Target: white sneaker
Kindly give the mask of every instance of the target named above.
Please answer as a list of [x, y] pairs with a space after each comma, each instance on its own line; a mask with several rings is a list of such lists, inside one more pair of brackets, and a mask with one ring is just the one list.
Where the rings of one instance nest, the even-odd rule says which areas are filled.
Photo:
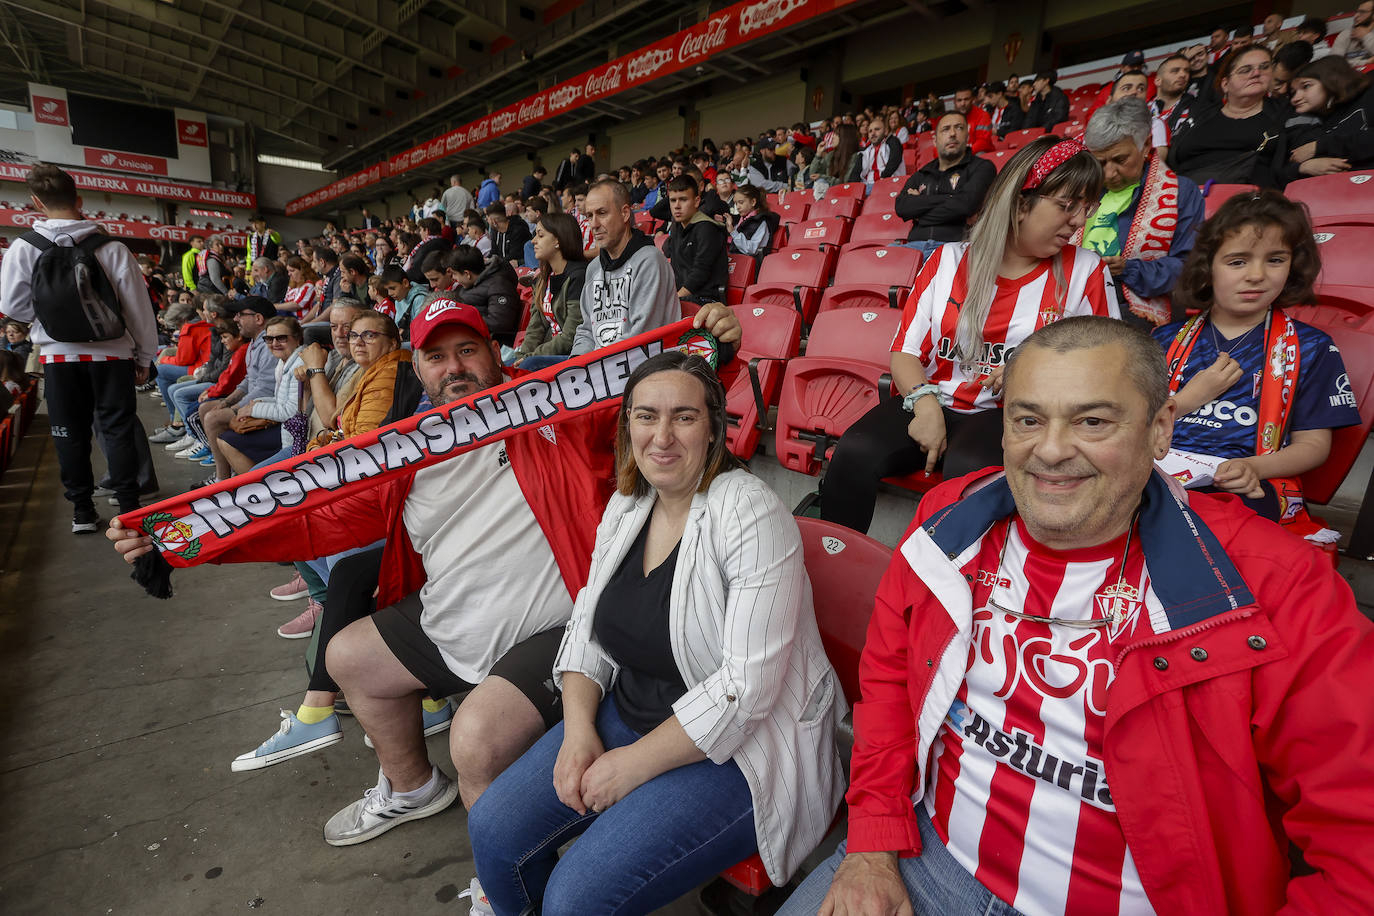
[[188, 433], [181, 438], [165, 446], [166, 451], [176, 452], [185, 449], [198, 441], [194, 436]]
[[471, 879], [469, 888], [457, 894], [459, 898], [468, 898], [471, 902], [469, 916], [496, 916], [480, 884], [477, 877]]
[[187, 458], [201, 448], [201, 443], [193, 438], [193, 443], [174, 453], [174, 458]]
[[458, 785], [436, 767], [432, 767], [433, 788], [425, 797], [410, 802], [393, 796], [389, 781], [380, 771], [377, 786], [367, 790], [363, 797], [335, 814], [324, 826], [324, 839], [332, 846], [353, 845], [368, 841], [402, 823], [436, 814], [451, 806], [458, 796]]

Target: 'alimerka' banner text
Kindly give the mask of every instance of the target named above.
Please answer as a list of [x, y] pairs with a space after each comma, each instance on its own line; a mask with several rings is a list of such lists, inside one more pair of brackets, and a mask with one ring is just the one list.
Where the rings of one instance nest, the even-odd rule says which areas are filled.
[[641, 363], [667, 349], [680, 348], [715, 361], [716, 343], [708, 333], [693, 329], [690, 318], [498, 385], [376, 430], [226, 480], [121, 516], [124, 527], [146, 531], [170, 566], [186, 567], [208, 562], [255, 535], [255, 522], [308, 512], [374, 487], [389, 477], [414, 471], [523, 431], [557, 424], [594, 411], [618, 406], [627, 379]]

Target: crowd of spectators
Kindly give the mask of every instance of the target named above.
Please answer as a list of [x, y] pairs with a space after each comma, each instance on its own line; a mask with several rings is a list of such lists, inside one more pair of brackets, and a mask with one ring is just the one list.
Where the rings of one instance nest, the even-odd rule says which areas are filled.
[[[1332, 430], [1360, 422], [1339, 388], [1345, 369], [1331, 338], [1283, 311], [1311, 301], [1320, 260], [1305, 213], [1277, 190], [1300, 177], [1374, 166], [1367, 65], [1374, 43], [1373, 0], [1328, 49], [1323, 20], [1216, 33], [1149, 68], [1132, 52], [1070, 139], [1070, 101], [1052, 71], [904, 102], [602, 168], [592, 143], [506, 187], [493, 170], [472, 190], [458, 176], [399, 219], [361, 211], [360, 226], [290, 241], [255, 216], [241, 262], [217, 237], [195, 238], [175, 265], [119, 261], [131, 334], [104, 370], [45, 333], [20, 273], [37, 254], [6, 257], [0, 287], [6, 319], [0, 382], [37, 346], [67, 441], [58, 451], [77, 534], [97, 530], [88, 455], [93, 424], [111, 456], [110, 500], [128, 513], [153, 491], [148, 442], [212, 470], [203, 487], [365, 432], [674, 321], [692, 310], [732, 359], [740, 323], [724, 305], [729, 255], [772, 257], [783, 230], [770, 196], [821, 200], [834, 184], [905, 179], [891, 204], [903, 226], [891, 240], [923, 254], [890, 356], [894, 390], [841, 437], [820, 487], [821, 518], [865, 532], [882, 478], [926, 469], [954, 481], [926, 499], [879, 596], [856, 727], [849, 842], [802, 886], [789, 911], [814, 913], [823, 901], [925, 899], [930, 886], [1035, 913], [1064, 909], [1064, 899], [1006, 868], [999, 841], [1055, 865], [1054, 880], [1122, 910], [1186, 900], [1189, 881], [1217, 902], [1253, 858], [1287, 862], [1288, 840], [1346, 884], [1302, 886], [1313, 901], [1360, 893], [1374, 880], [1349, 854], [1374, 821], [1367, 798], [1341, 816], [1325, 789], [1337, 778], [1368, 787], [1365, 756], [1299, 754], [1310, 727], [1275, 712], [1284, 700], [1368, 736], [1368, 709], [1333, 708], [1290, 685], [1321, 655], [1327, 687], [1363, 683], [1370, 635], [1346, 589], [1292, 533], [1321, 544], [1330, 534], [1303, 510], [1297, 478], [1326, 461]], [[664, 904], [754, 850], [781, 884], [826, 831], [843, 789], [834, 733], [846, 706], [818, 638], [795, 521], [726, 449], [725, 389], [704, 361], [669, 353], [638, 368], [615, 415], [566, 422], [552, 438], [533, 429], [300, 517], [278, 521], [230, 559], [292, 562], [295, 574], [270, 597], [306, 605], [276, 631], [291, 640], [318, 633], [306, 695], [268, 740], [232, 761], [233, 770], [259, 770], [342, 741], [341, 713], [355, 712], [380, 760], [378, 785], [325, 824], [329, 844], [356, 844], [463, 799], [480, 879], [496, 912], [589, 912], [613, 897], [636, 912]], [[1208, 531], [1179, 569], [1245, 552], [1216, 574], [1245, 579], [1273, 638], [1289, 589], [1270, 572], [1293, 565], [1329, 636], [1281, 624], [1296, 658], [1256, 677], [1263, 713], [1206, 707], [1227, 730], [1228, 753], [1264, 777], [1290, 810], [1281, 827], [1194, 749], [1182, 770], [1266, 831], [1166, 879], [1124, 821], [1150, 824], [1140, 763], [1122, 763], [1102, 725], [1126, 634], [1101, 589], [1150, 601], [1149, 637], [1170, 640], [1186, 627], [1183, 597], [1148, 576], [1173, 558], [1160, 544], [1187, 524]], [[994, 642], [1043, 639], [1058, 664], [1111, 669], [1101, 695], [1047, 693], [1017, 683], [1013, 660], [965, 649], [977, 634]], [[73, 387], [135, 388], [164, 403], [169, 422], [135, 443], [126, 403], [73, 407]], [[69, 177], [45, 165], [29, 184], [49, 222], [81, 223]], [[1045, 776], [1011, 747], [1066, 733], [1076, 760]], [[1013, 796], [1057, 788], [1072, 815], [1015, 815]], [[1206, 466], [1186, 497], [1150, 473], [1155, 461]], [[1202, 189], [1210, 182], [1256, 184], [1205, 221]], [[428, 759], [421, 737], [448, 729], [456, 783]], [[131, 561], [151, 542], [115, 523], [108, 534]], [[999, 164], [989, 159], [1010, 132], [1046, 130]], [[898, 686], [939, 677], [938, 706]], [[1269, 874], [1254, 899], [1282, 903], [1286, 880]], [[944, 612], [971, 603], [951, 653]], [[690, 861], [634, 880], [673, 849]], [[1179, 685], [1149, 689], [1161, 710]], [[1202, 842], [1196, 817], [1174, 833]], [[1010, 711], [987, 727], [992, 696]], [[712, 797], [711, 818], [686, 798]], [[908, 170], [911, 147], [934, 151]]]

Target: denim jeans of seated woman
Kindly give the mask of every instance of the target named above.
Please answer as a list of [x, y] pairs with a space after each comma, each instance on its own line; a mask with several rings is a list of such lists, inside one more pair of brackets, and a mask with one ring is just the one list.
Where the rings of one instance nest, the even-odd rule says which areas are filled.
[[181, 366], [157, 363], [154, 367], [156, 383], [171, 417], [175, 417], [175, 411], [170, 392], [172, 385], [183, 378], [188, 376], [192, 367]]
[[[476, 868], [482, 887], [498, 916], [538, 913], [548, 916], [646, 913], [665, 905], [757, 850], [751, 793], [747, 783], [734, 761], [719, 765], [707, 760], [672, 769], [638, 787], [604, 812], [581, 815], [557, 799], [552, 773], [565, 731], [560, 722], [509, 768], [481, 795], [469, 814], [468, 825]], [[609, 695], [599, 706], [595, 725], [606, 750], [630, 745], [642, 736], [623, 722]], [[576, 836], [576, 840], [560, 859], [558, 849]]]
[[520, 369], [530, 372], [536, 372], [571, 358], [569, 356], [561, 355], [532, 355], [525, 358], [519, 365]]
[[[923, 850], [921, 856], [898, 859], [899, 869], [916, 916], [1019, 916], [1019, 911], [992, 894], [950, 854], [935, 830], [923, 803], [917, 803], [916, 811]], [[835, 873], [845, 856], [847, 843], [842, 842], [834, 854], [819, 864], [807, 877], [778, 912], [778, 916], [815, 916], [830, 889]]]
[[212, 383], [191, 381], [173, 383], [169, 388], [170, 400], [168, 405], [172, 412], [173, 419], [180, 417], [184, 421], [187, 416], [194, 412], [198, 404], [198, 398], [201, 393], [212, 387]]

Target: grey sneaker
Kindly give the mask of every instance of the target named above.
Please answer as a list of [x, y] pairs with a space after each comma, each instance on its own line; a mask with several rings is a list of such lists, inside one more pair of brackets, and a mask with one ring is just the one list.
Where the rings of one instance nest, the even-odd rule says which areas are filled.
[[448, 808], [458, 798], [458, 785], [437, 768], [433, 766], [434, 782], [433, 790], [420, 800], [408, 801], [393, 796], [389, 781], [380, 771], [377, 786], [367, 790], [361, 799], [346, 807], [331, 817], [324, 827], [324, 840], [332, 846], [353, 845], [368, 841], [402, 823], [430, 816]]

